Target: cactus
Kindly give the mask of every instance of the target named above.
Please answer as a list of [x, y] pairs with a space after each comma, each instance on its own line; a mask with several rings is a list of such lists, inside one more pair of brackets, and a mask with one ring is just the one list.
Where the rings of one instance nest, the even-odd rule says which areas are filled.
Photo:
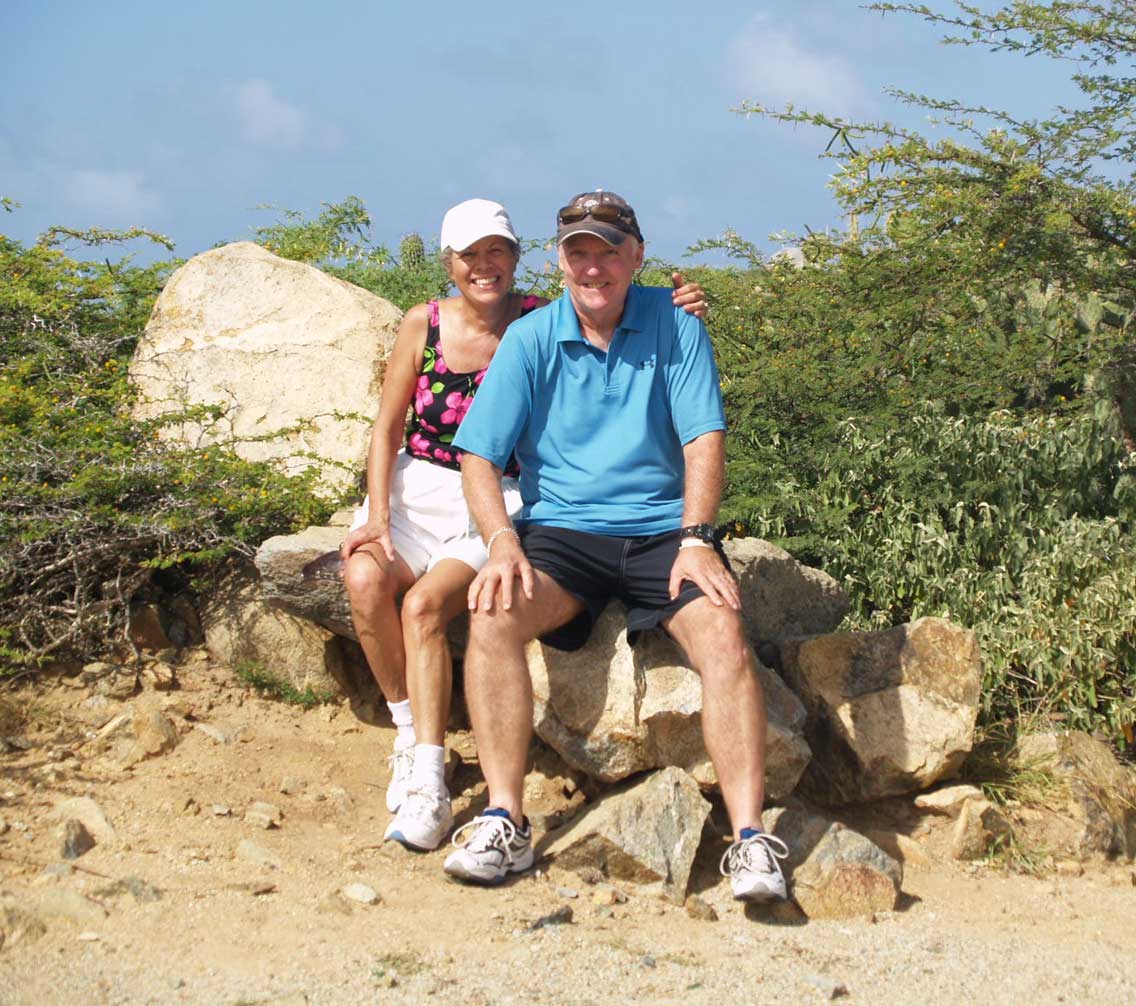
[[419, 234], [412, 232], [402, 236], [399, 248], [399, 263], [405, 268], [416, 269], [422, 266], [425, 260], [425, 248], [423, 240]]

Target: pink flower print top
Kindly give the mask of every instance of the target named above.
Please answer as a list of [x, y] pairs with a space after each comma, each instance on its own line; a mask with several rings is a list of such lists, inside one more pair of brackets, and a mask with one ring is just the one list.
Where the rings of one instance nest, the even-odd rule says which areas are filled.
[[[457, 373], [449, 369], [444, 360], [440, 340], [440, 323], [438, 301], [429, 301], [428, 306], [428, 331], [421, 369], [412, 402], [412, 412], [407, 431], [406, 449], [409, 454], [452, 469], [459, 469], [462, 454], [451, 447], [459, 425], [468, 410], [488, 368], [470, 373]], [[523, 299], [521, 315], [527, 314], [538, 306], [538, 298], [530, 296]], [[515, 458], [511, 458], [504, 473], [515, 477], [519, 473]]]

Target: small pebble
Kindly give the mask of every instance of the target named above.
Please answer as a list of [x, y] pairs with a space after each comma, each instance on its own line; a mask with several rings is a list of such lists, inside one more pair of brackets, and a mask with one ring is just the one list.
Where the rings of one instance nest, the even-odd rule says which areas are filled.
[[346, 898], [355, 902], [367, 905], [377, 904], [381, 899], [375, 890], [366, 884], [356, 882], [344, 886], [339, 892]]
[[555, 893], [559, 896], [566, 899], [575, 899], [579, 897], [579, 892], [575, 889], [559, 886], [555, 888]]
[[87, 942], [98, 942], [100, 938], [99, 934], [93, 931], [85, 931], [78, 934], [76, 938], [78, 941]]
[[688, 915], [692, 918], [704, 921], [718, 921], [718, 915], [714, 907], [698, 895], [690, 895], [686, 900], [684, 907]]

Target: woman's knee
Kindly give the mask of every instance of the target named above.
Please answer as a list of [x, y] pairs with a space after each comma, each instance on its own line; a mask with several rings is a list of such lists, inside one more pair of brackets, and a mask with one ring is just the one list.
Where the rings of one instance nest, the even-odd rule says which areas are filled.
[[388, 596], [393, 597], [396, 591], [395, 579], [389, 568], [385, 568], [370, 555], [365, 552], [356, 552], [350, 556], [345, 565], [343, 575], [344, 586], [350, 599], [354, 602], [372, 601], [381, 599]]
[[411, 588], [404, 597], [401, 611], [401, 615], [404, 631], [414, 631], [420, 633], [440, 633], [444, 630], [449, 620], [446, 616], [446, 598], [436, 591], [415, 586]]

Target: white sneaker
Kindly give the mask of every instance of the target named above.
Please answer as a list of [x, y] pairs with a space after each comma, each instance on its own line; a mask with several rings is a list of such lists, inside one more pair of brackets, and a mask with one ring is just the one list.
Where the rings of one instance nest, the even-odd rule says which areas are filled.
[[407, 792], [396, 815], [389, 823], [384, 834], [384, 840], [395, 840], [408, 848], [420, 851], [431, 851], [438, 848], [452, 827], [453, 817], [449, 793], [445, 789], [425, 788], [411, 788]]
[[734, 899], [760, 902], [787, 899], [786, 885], [779, 860], [787, 858], [790, 852], [784, 842], [775, 836], [764, 832], [759, 832], [753, 836], [734, 842], [720, 860], [720, 873], [730, 878]]
[[391, 767], [391, 777], [386, 792], [386, 805], [389, 812], [396, 813], [406, 796], [409, 786], [413, 767], [414, 753], [414, 744], [403, 747], [396, 747], [388, 759]]
[[[444, 861], [445, 874], [462, 881], [488, 885], [500, 884], [510, 873], [519, 873], [530, 869], [534, 862], [531, 827], [520, 828], [514, 824], [505, 811], [493, 807], [484, 814], [476, 817], [456, 831], [452, 841], [458, 848]], [[471, 832], [466, 842], [461, 840], [467, 832]]]

